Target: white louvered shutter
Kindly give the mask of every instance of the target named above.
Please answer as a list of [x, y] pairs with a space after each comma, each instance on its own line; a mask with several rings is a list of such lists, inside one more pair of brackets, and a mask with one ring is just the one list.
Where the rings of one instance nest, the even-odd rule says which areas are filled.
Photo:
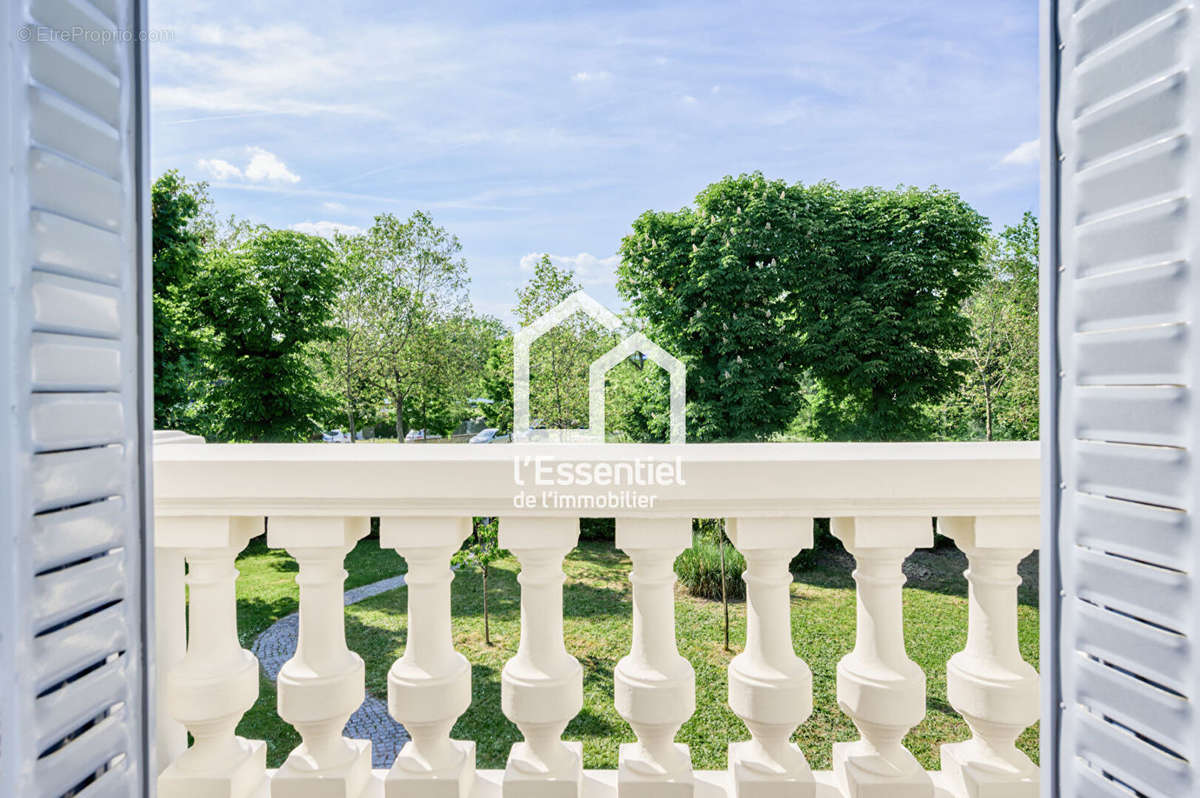
[[77, 795], [89, 798], [148, 795], [148, 663], [146, 482], [149, 330], [146, 208], [144, 48], [136, 32], [144, 29], [145, 9], [137, 0], [6, 0], [2, 5], [0, 103], [4, 107], [0, 183], [0, 242], [5, 292], [0, 299], [0, 390], [4, 412], [0, 440], [0, 689], [0, 796], [26, 798]]
[[1044, 548], [1043, 677], [1049, 685], [1043, 724], [1043, 764], [1055, 796], [1183, 798], [1200, 795], [1200, 650], [1200, 545], [1194, 515], [1200, 511], [1200, 472], [1193, 461], [1200, 448], [1200, 343], [1194, 322], [1200, 318], [1200, 203], [1200, 160], [1195, 133], [1200, 104], [1200, 24], [1194, 4], [1177, 0], [1060, 0], [1044, 3], [1047, 124], [1043, 130], [1044, 217], [1043, 304], [1050, 322], [1044, 330], [1043, 429], [1048, 455], [1048, 539]]

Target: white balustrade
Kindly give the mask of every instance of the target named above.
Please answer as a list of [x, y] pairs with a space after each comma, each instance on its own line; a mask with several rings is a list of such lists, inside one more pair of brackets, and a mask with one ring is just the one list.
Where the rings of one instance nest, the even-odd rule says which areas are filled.
[[691, 544], [691, 518], [617, 518], [615, 544], [632, 559], [633, 621], [631, 653], [619, 660], [614, 672], [614, 698], [616, 710], [634, 729], [638, 742], [619, 747], [618, 795], [622, 798], [690, 798], [695, 788], [688, 746], [673, 742], [676, 733], [695, 711], [695, 678], [692, 666], [676, 649], [673, 564], [677, 556]]
[[293, 726], [303, 739], [271, 780], [271, 798], [361, 798], [372, 784], [370, 741], [346, 739], [341, 733], [351, 714], [363, 703], [365, 670], [362, 658], [347, 648], [345, 637], [343, 590], [346, 573], [343, 566], [345, 556], [369, 531], [368, 517], [326, 517], [272, 516], [268, 522], [267, 542], [270, 547], [286, 549], [300, 567], [295, 580], [299, 587], [299, 635], [295, 655], [282, 666], [277, 679], [278, 716]]
[[902, 599], [903, 561], [917, 547], [927, 547], [933, 544], [932, 520], [928, 517], [859, 517], [833, 519], [832, 531], [856, 560], [856, 647], [837, 664], [837, 693], [839, 706], [850, 716], [861, 734], [860, 741], [833, 745], [834, 770], [841, 788], [850, 798], [934, 798], [932, 779], [903, 745], [903, 736], [925, 716], [925, 676], [919, 667], [908, 657], [905, 649]]
[[1018, 565], [1039, 543], [1039, 529], [1036, 519], [1025, 517], [939, 518], [939, 531], [953, 539], [968, 558], [969, 605], [968, 640], [964, 650], [952, 656], [947, 665], [948, 701], [962, 716], [972, 731], [971, 740], [941, 746], [941, 768], [958, 798], [1036, 798], [1039, 790], [1039, 769], [1014, 744], [1021, 732], [1039, 719], [1039, 678], [1033, 667], [1022, 659], [1018, 645], [1017, 612]]
[[185, 655], [167, 675], [167, 711], [189, 731], [195, 741], [158, 776], [158, 795], [164, 798], [265, 798], [269, 789], [265, 774], [266, 743], [235, 736], [235, 729], [243, 714], [252, 707], [258, 697], [259, 671], [257, 659], [239, 645], [236, 622], [235, 557], [262, 528], [262, 517], [158, 517], [156, 539], [163, 547], [183, 549], [188, 569], [186, 581], [189, 589], [187, 646]]
[[[1020, 655], [1017, 632], [1017, 563], [1038, 544], [1039, 478], [1037, 444], [771, 444], [767, 445], [439, 447], [176, 444], [155, 448], [158, 685], [159, 795], [165, 798], [376, 798], [759, 798], [1034, 798], [1040, 774], [1014, 742], [1038, 717], [1038, 674]], [[582, 480], [553, 486], [553, 502], [537, 501], [537, 457], [568, 464], [575, 456], [610, 475], [633, 459], [672, 464], [680, 479], [653, 487], [654, 501], [617, 520], [617, 544], [632, 560], [632, 646], [613, 671], [615, 709], [632, 727], [638, 742], [622, 745], [616, 772], [584, 774], [582, 745], [562, 738], [583, 704], [583, 669], [564, 644], [564, 558], [578, 543], [579, 516], [605, 513], [580, 502], [598, 492]], [[729, 743], [727, 771], [692, 770], [691, 751], [675, 739], [696, 707], [694, 671], [677, 647], [673, 561], [690, 542], [691, 519], [726, 517], [729, 538], [746, 559], [746, 643], [728, 667], [728, 703], [749, 731]], [[500, 517], [500, 545], [514, 553], [520, 567], [521, 641], [500, 675], [501, 710], [524, 737], [510, 749], [505, 771], [476, 770], [476, 742], [452, 739], [454, 726], [472, 705], [471, 664], [453, 647], [450, 560], [470, 533], [472, 516]], [[856, 563], [857, 639], [837, 666], [837, 702], [859, 730], [859, 740], [833, 744], [833, 770], [813, 772], [793, 737], [813, 711], [813, 675], [793, 645], [789, 561], [812, 542], [812, 518], [827, 518]], [[941, 771], [926, 772], [902, 742], [925, 715], [925, 677], [906, 652], [903, 613], [904, 560], [915, 548], [932, 546], [933, 517], [968, 557], [969, 625], [966, 647], [947, 662], [948, 699], [971, 729], [970, 739], [941, 745]], [[346, 720], [364, 698], [364, 662], [346, 646], [343, 598], [345, 556], [366, 531], [369, 516], [381, 517], [381, 544], [407, 560], [407, 645], [388, 673], [388, 710], [412, 736], [389, 769], [371, 769], [369, 744], [342, 737]], [[287, 550], [298, 563], [300, 640], [278, 679], [278, 712], [303, 738], [278, 771], [267, 771], [264, 743], [236, 737], [236, 725], [258, 696], [259, 663], [240, 646], [236, 624], [235, 557], [270, 517], [268, 544]], [[183, 601], [185, 561], [189, 593], [186, 644]]]
[[578, 798], [582, 787], [582, 744], [560, 739], [568, 723], [582, 708], [582, 667], [564, 646], [562, 603], [564, 576], [562, 565], [565, 556], [577, 545], [579, 534], [578, 518], [501, 517], [499, 529], [499, 546], [511, 550], [520, 563], [521, 607], [521, 627], [518, 651], [502, 670], [502, 712], [519, 728], [525, 740], [512, 746], [504, 776], [503, 789], [505, 798]]
[[390, 714], [403, 725], [412, 738], [402, 749], [385, 780], [386, 798], [467, 798], [475, 783], [475, 742], [452, 740], [449, 733], [459, 716], [469, 708], [471, 700], [471, 667], [465, 656], [454, 650], [451, 625], [451, 557], [471, 533], [471, 518], [381, 518], [380, 545], [395, 549], [407, 562], [408, 628], [405, 652], [392, 666], [388, 675], [388, 702]]
[[804, 755], [790, 737], [812, 712], [812, 674], [807, 664], [794, 653], [791, 630], [790, 561], [801, 549], [813, 546], [813, 518], [765, 518], [747, 517], [727, 520], [727, 535], [746, 560], [747, 626], [745, 650], [733, 658], [729, 666], [729, 705], [751, 732], [751, 741], [730, 743], [728, 759], [730, 775], [736, 798], [812, 798], [815, 794], [815, 779]]

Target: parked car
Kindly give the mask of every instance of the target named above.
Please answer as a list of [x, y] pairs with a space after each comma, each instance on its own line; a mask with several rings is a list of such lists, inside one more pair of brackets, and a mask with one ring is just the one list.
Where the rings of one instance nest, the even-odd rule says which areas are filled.
[[498, 429], [494, 428], [486, 428], [469, 439], [468, 443], [473, 444], [483, 444], [508, 442], [511, 437], [506, 434], [502, 435], [498, 434]]
[[439, 434], [433, 433], [428, 433], [428, 431], [423, 429], [419, 430], [413, 429], [406, 434], [405, 439], [407, 441], [428, 440], [439, 439], [443, 436]]
[[332, 443], [348, 443], [352, 441], [349, 434], [339, 429], [335, 429], [321, 433], [323, 442]]

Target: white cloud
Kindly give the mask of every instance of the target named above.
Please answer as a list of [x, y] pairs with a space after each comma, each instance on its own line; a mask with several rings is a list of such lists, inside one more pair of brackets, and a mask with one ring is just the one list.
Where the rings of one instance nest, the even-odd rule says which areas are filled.
[[345, 235], [358, 235], [364, 232], [363, 228], [357, 226], [325, 220], [320, 221], [295, 223], [291, 226], [292, 230], [306, 234], [332, 238], [336, 232]]
[[250, 159], [243, 169], [226, 160], [217, 158], [199, 160], [196, 165], [202, 172], [213, 179], [226, 182], [281, 183], [294, 184], [300, 182], [300, 177], [289, 169], [276, 155], [260, 147], [248, 147]]
[[348, 206], [343, 203], [331, 201], [322, 203], [322, 208], [327, 211], [339, 213], [344, 213], [349, 210]]
[[257, 147], [251, 147], [251, 159], [244, 172], [246, 179], [255, 182], [265, 182], [296, 183], [300, 181], [300, 177], [293, 172], [274, 154], [264, 149]]
[[219, 181], [225, 181], [237, 179], [241, 179], [243, 176], [242, 170], [228, 161], [221, 159], [200, 159], [197, 164], [198, 168], [209, 177]]
[[1040, 139], [1033, 139], [1033, 140], [1022, 143], [1008, 153], [1001, 159], [1000, 163], [1006, 165], [1025, 166], [1038, 163], [1040, 152]]
[[691, 95], [684, 95], [681, 99], [682, 103], [690, 105], [698, 102], [697, 98]]
[[604, 71], [594, 72], [581, 71], [575, 73], [572, 77], [573, 82], [593, 82], [606, 80], [611, 77], [610, 73]]
[[[573, 256], [549, 254], [551, 261], [556, 267], [572, 270], [582, 285], [615, 284], [615, 269], [620, 260], [618, 254], [601, 259], [585, 251]], [[520, 266], [523, 271], [531, 272], [545, 253], [533, 252], [521, 257]]]

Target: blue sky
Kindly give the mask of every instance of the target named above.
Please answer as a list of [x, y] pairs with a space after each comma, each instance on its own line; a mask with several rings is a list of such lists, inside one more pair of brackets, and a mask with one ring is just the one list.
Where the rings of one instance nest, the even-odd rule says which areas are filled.
[[530, 261], [543, 251], [576, 268], [589, 293], [618, 308], [613, 273], [619, 241], [642, 210], [682, 208], [707, 184], [725, 175], [760, 170], [770, 177], [811, 182], [827, 178], [845, 185], [938, 185], [958, 191], [997, 226], [1013, 222], [1037, 204], [1037, 17], [1035, 0], [837, 0], [778, 0], [774, 2], [456, 2], [362, 2], [153, 0], [151, 28], [170, 31], [169, 41], [152, 45], [152, 167], [208, 181], [219, 212], [311, 232], [367, 227], [376, 213], [427, 209], [464, 244], [475, 307], [508, 320], [515, 290], [529, 277]]

